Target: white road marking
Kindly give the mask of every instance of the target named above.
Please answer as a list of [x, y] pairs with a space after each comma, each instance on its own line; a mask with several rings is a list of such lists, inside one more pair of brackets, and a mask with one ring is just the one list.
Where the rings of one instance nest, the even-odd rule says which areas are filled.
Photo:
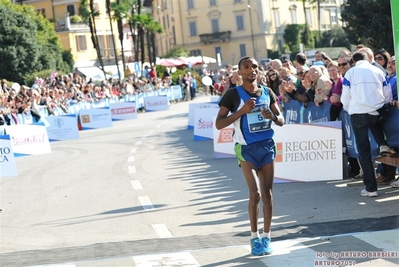
[[139, 180], [131, 180], [131, 183], [134, 190], [142, 190], [143, 188]]
[[141, 145], [142, 141], [138, 141], [134, 144], [137, 146]]
[[139, 200], [145, 211], [146, 210], [150, 210], [155, 209], [150, 200], [149, 197], [145, 196], [141, 196], [143, 197], [138, 197]]
[[167, 225], [161, 224], [152, 224], [152, 226], [155, 231], [160, 238], [169, 238], [173, 237], [172, 233], [170, 232], [166, 226]]
[[196, 267], [200, 267], [199, 263], [195, 259], [189, 252], [180, 252], [178, 253], [161, 254], [155, 255], [148, 255], [138, 256], [132, 257], [137, 267], [149, 267], [170, 266], [175, 266]]
[[134, 162], [135, 158], [134, 156], [129, 156], [128, 158], [128, 162]]
[[137, 149], [137, 147], [135, 147], [131, 149], [130, 152], [131, 154], [136, 153]]
[[136, 173], [136, 167], [134, 166], [128, 166], [129, 173], [131, 174]]

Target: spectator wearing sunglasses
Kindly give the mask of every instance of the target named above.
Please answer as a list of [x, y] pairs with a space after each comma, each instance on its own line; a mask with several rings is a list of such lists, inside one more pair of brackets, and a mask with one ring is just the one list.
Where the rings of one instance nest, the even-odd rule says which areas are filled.
[[339, 71], [342, 76], [344, 76], [346, 72], [350, 69], [351, 66], [350, 61], [351, 61], [349, 57], [345, 56], [343, 57], [339, 57], [337, 60], [338, 64], [337, 64]]
[[386, 71], [388, 63], [388, 62], [391, 56], [390, 55], [386, 50], [382, 49], [375, 53], [374, 58], [375, 62], [382, 66]]

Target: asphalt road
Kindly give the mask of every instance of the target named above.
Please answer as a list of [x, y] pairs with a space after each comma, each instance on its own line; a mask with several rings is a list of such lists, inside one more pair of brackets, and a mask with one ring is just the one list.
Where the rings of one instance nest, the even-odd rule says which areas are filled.
[[[113, 122], [113, 127], [80, 132], [80, 139], [51, 143], [52, 153], [27, 157], [17, 158], [18, 176], [0, 179], [0, 207], [4, 210], [0, 215], [0, 266], [252, 266], [269, 266], [267, 258], [253, 259], [249, 254], [249, 223], [247, 213], [247, 189], [236, 159], [213, 159], [213, 141], [193, 141], [193, 130], [187, 130], [189, 101], [171, 105], [168, 111], [140, 113], [135, 120]], [[325, 249], [356, 250], [365, 247], [368, 251], [383, 250], [376, 244], [368, 248], [373, 241], [381, 238], [391, 251], [399, 251], [399, 190], [387, 186], [379, 188], [380, 197], [376, 198], [365, 198], [360, 196], [361, 184], [344, 180], [331, 182], [291, 183], [274, 184], [274, 212], [271, 238], [276, 242], [276, 255], [285, 250], [284, 262], [272, 266], [312, 266], [317, 258], [314, 253], [330, 242], [332, 246]], [[397, 266], [399, 260], [395, 257], [385, 263], [371, 266]], [[210, 97], [200, 95], [195, 102], [208, 102]], [[149, 258], [158, 263], [145, 265]], [[300, 258], [311, 250], [306, 258]], [[380, 232], [379, 238], [372, 235]]]

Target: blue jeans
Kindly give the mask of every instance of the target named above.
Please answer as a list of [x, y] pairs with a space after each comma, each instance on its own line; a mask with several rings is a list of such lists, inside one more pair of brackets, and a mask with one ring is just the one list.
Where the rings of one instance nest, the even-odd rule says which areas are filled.
[[377, 191], [377, 185], [374, 168], [372, 161], [371, 154], [371, 149], [368, 132], [370, 131], [379, 146], [386, 144], [383, 131], [380, 122], [381, 115], [359, 114], [352, 114], [350, 117], [356, 141], [359, 159], [360, 164], [363, 170], [363, 181], [365, 185], [368, 192], [372, 192]]

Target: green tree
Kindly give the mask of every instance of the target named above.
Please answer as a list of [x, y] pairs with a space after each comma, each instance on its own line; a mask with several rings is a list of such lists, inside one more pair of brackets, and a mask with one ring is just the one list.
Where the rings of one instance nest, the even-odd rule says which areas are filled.
[[290, 51], [294, 51], [299, 50], [299, 45], [301, 41], [301, 32], [303, 28], [303, 25], [295, 24], [288, 24], [284, 32], [283, 38], [284, 38], [286, 44], [287, 44]]
[[26, 77], [32, 73], [47, 70], [62, 70], [71, 71], [71, 65], [63, 63], [62, 53], [64, 52], [58, 37], [55, 32], [53, 24], [35, 11], [33, 7], [26, 5], [16, 5], [6, 0], [0, 0], [0, 57], [4, 63], [0, 66], [1, 76], [14, 81], [23, 82]]
[[116, 2], [111, 2], [111, 7], [114, 12], [113, 19], [117, 22], [118, 34], [119, 39], [121, 47], [121, 52], [123, 68], [124, 70], [126, 69], [126, 65], [124, 51], [123, 38], [124, 40], [123, 25], [123, 19], [128, 18], [129, 16], [129, 10], [131, 6], [132, 2], [128, 0], [116, 0]]
[[342, 28], [338, 26], [334, 27], [330, 30], [323, 32], [321, 41], [321, 47], [345, 47], [349, 49], [350, 49], [350, 43], [345, 32], [343, 28]]
[[188, 56], [188, 52], [185, 48], [181, 47], [178, 47], [171, 50], [166, 54], [163, 56], [166, 58], [171, 58], [186, 57]]
[[394, 50], [392, 34], [393, 34], [391, 13], [390, 0], [381, 0], [377, 1], [373, 0], [365, 0], [361, 1], [353, 0], [347, 0], [343, 5], [341, 14], [343, 22], [345, 22], [344, 29], [349, 39], [350, 43], [355, 44], [363, 43], [371, 48], [371, 49], [376, 50], [384, 48], [392, 54]]

